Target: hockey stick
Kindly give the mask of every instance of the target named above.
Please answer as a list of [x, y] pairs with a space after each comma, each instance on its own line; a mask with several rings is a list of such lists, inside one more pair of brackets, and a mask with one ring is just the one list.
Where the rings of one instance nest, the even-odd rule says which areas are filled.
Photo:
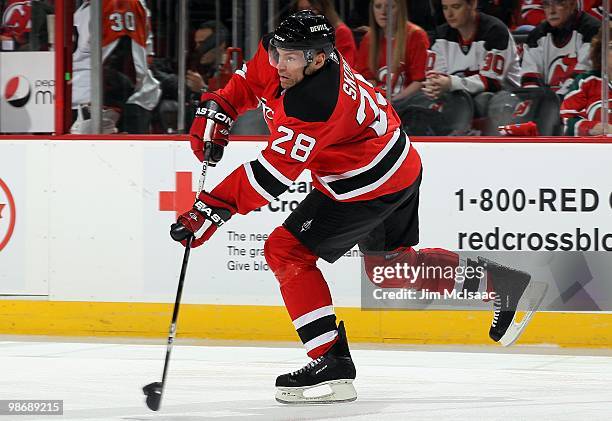
[[[172, 347], [175, 337], [177, 320], [182, 293], [190, 252], [193, 235], [189, 233], [186, 242], [177, 291], [167, 343], [167, 347], [163, 372], [162, 378], [162, 382], [153, 382], [143, 387], [143, 392], [146, 397], [146, 404], [148, 408], [154, 411], [158, 411], [161, 405], [161, 401], [166, 381], [169, 363]], [[196, 197], [203, 191], [208, 165], [208, 157], [203, 162], [202, 172], [199, 183], [198, 190]], [[176, 239], [174, 233], [172, 237]]]

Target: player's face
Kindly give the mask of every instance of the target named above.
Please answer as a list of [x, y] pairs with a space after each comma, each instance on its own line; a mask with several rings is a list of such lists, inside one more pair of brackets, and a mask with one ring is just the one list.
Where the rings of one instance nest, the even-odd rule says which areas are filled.
[[315, 7], [307, 0], [299, 0], [297, 4], [297, 9], [298, 11], [307, 10], [311, 10], [318, 14], [322, 14], [322, 11]]
[[560, 27], [566, 23], [577, 9], [577, 5], [576, 0], [543, 0], [543, 7], [545, 12], [546, 20], [552, 27]]
[[397, 8], [396, 4], [394, 0], [373, 0], [372, 5], [374, 18], [377, 25], [382, 28], [386, 28], [386, 25], [389, 17], [387, 16], [388, 8], [388, 1], [392, 1], [392, 12], [393, 14], [397, 13]]
[[299, 50], [286, 50], [278, 48], [271, 48], [269, 51], [270, 64], [277, 69], [278, 74], [280, 78], [280, 82], [283, 89], [287, 89], [299, 83], [304, 77], [304, 69], [307, 64], [303, 52]]
[[448, 24], [453, 28], [457, 29], [466, 26], [470, 21], [475, 10], [476, 1], [469, 2], [468, 0], [442, 0], [442, 5], [443, 13]]

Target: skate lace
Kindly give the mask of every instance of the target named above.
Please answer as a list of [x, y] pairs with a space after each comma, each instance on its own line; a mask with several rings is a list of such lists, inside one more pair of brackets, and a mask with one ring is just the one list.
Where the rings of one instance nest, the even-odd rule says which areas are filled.
[[500, 315], [501, 307], [501, 296], [497, 295], [494, 301], [494, 315], [492, 323], [492, 327], [496, 327]]
[[311, 361], [306, 365], [298, 370], [295, 371], [290, 374], [293, 376], [303, 373], [316, 365], [322, 361], [323, 361], [324, 356], [321, 356]]

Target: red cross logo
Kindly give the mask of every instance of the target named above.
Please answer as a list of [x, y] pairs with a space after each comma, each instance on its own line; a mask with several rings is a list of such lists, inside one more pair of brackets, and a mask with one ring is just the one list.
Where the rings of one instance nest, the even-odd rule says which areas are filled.
[[[0, 198], [4, 203], [0, 204], [0, 251], [7, 245], [13, 233], [15, 226], [16, 213], [15, 210], [15, 202], [7, 184], [0, 178]], [[3, 212], [6, 207], [7, 211]]]
[[192, 172], [176, 172], [176, 191], [161, 191], [159, 194], [159, 211], [174, 211], [177, 219], [182, 214], [186, 212], [192, 208], [195, 201], [195, 196], [196, 192], [192, 190]]

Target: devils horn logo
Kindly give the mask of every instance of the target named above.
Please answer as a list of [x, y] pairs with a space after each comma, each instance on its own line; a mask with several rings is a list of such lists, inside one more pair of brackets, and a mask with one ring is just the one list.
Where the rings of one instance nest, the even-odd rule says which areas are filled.
[[31, 28], [31, 8], [30, 1], [21, 1], [8, 5], [2, 17], [2, 22], [6, 27], [10, 28], [19, 35], [30, 30]]
[[521, 102], [516, 106], [516, 107], [513, 114], [513, 117], [523, 117], [527, 115], [531, 110], [532, 105], [533, 101], [531, 100], [526, 100]]
[[571, 78], [575, 70], [575, 68], [578, 62], [576, 56], [561, 56], [563, 57], [558, 57], [554, 60], [552, 62], [549, 68], [550, 80], [549, 85], [552, 87], [558, 87], [562, 85], [567, 79]]

